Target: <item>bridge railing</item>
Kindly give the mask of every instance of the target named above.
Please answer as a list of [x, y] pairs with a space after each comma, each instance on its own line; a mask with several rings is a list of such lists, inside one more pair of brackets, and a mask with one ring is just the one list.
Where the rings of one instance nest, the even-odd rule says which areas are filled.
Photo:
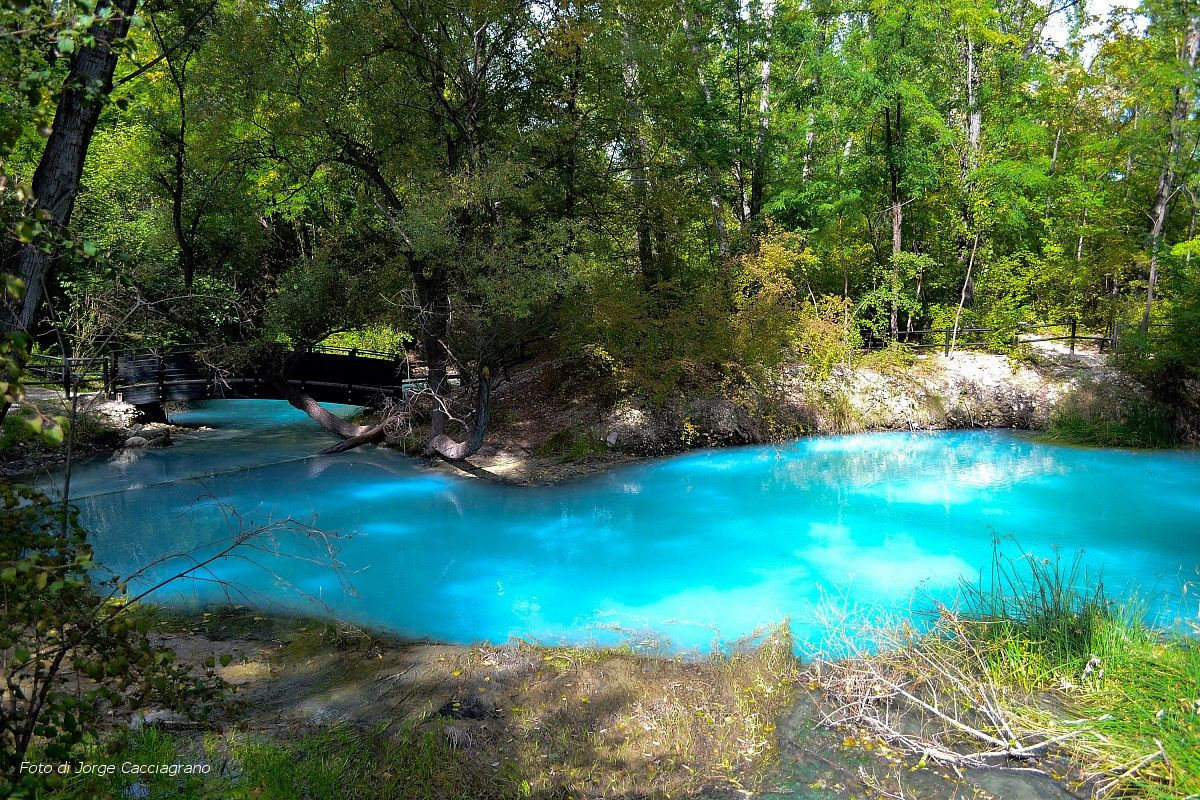
[[[268, 376], [252, 368], [220, 371], [195, 356], [205, 345], [187, 345], [144, 350], [129, 350], [113, 352], [106, 385], [109, 396], [119, 395], [136, 404], [220, 397], [230, 393], [249, 397], [278, 396], [278, 390], [267, 380]], [[289, 352], [287, 383], [325, 402], [371, 403], [380, 396], [406, 395], [419, 390], [427, 380], [428, 369], [405, 352], [401, 353], [331, 346], [316, 346]], [[458, 379], [452, 368], [447, 375], [453, 385]]]
[[35, 353], [30, 356], [25, 368], [24, 384], [32, 386], [53, 386], [74, 388], [83, 385], [97, 385], [107, 390], [111, 379], [111, 360], [107, 355], [90, 357], [66, 357], [40, 353]]

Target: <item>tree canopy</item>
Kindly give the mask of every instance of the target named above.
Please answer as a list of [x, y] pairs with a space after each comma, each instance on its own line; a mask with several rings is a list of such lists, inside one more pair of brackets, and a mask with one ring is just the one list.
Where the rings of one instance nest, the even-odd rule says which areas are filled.
[[[1013, 0], [898, 1], [696, 0], [322, 0], [151, 0], [91, 0], [65, 5], [7, 4], [0, 54], [0, 157], [4, 158], [5, 272], [42, 282], [59, 313], [84, 313], [127, 344], [212, 341], [305, 346], [334, 340], [417, 348], [437, 394], [453, 367], [476, 380], [534, 340], [566, 357], [599, 360], [651, 388], [754, 370], [795, 354], [821, 363], [837, 348], [919, 337], [922, 330], [983, 326], [1007, 342], [1020, 322], [1076, 322], [1095, 332], [1127, 331], [1129, 346], [1156, 353], [1156, 368], [1196, 372], [1200, 282], [1196, 228], [1200, 174], [1196, 63], [1200, 9], [1193, 0], [1148, 0], [1095, 17], [1087, 4]], [[85, 118], [77, 193], [52, 208], [36, 189], [71, 103]], [[9, 314], [47, 347], [54, 341], [28, 309], [41, 294], [31, 285]], [[82, 81], [83, 55], [104, 51], [115, 66]], [[446, 432], [435, 403], [433, 432]]]

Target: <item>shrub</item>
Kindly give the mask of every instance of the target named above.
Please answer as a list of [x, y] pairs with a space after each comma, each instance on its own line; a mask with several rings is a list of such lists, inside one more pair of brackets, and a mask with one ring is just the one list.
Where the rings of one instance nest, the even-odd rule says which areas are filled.
[[87, 733], [96, 729], [105, 711], [126, 711], [151, 701], [193, 716], [205, 713], [220, 696], [222, 685], [210, 668], [197, 672], [175, 664], [172, 651], [154, 646], [147, 634], [148, 624], [131, 616], [124, 584], [115, 579], [94, 582], [92, 552], [74, 511], [31, 487], [2, 483], [0, 487], [0, 651], [7, 655], [2, 664], [5, 698], [0, 710], [0, 797], [35, 794], [39, 784], [54, 785], [63, 779], [57, 774], [43, 776], [21, 775], [20, 766], [34, 745], [45, 762], [64, 763]]
[[1104, 395], [1094, 388], [1085, 386], [1059, 405], [1052, 416], [1045, 435], [1050, 439], [1059, 443], [1108, 447], [1157, 448], [1175, 447], [1177, 442], [1171, 410], [1160, 402], [1143, 398], [1122, 399]]

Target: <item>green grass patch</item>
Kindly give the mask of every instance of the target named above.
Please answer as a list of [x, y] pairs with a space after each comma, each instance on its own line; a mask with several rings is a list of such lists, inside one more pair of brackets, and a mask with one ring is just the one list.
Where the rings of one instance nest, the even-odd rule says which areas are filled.
[[1075, 403], [1069, 403], [1053, 415], [1044, 437], [1056, 443], [1088, 446], [1142, 448], [1170, 448], [1179, 445], [1170, 412], [1159, 404], [1148, 401], [1136, 401], [1121, 409], [1098, 409]]
[[[354, 800], [389, 797], [438, 800], [471, 796], [505, 798], [520, 798], [522, 786], [511, 767], [496, 770], [494, 783], [481, 784], [479, 771], [437, 731], [404, 728], [393, 734], [341, 726], [291, 739], [277, 739], [261, 735], [236, 733], [189, 736], [150, 727], [116, 736], [102, 745], [94, 743], [84, 754], [85, 762], [115, 766], [114, 775], [73, 775], [59, 792], [42, 795], [68, 798], [137, 796], [149, 798], [256, 800]], [[129, 774], [129, 765], [181, 765], [206, 764], [211, 768], [207, 774]]]
[[857, 620], [848, 612], [832, 619], [831, 632], [842, 637], [848, 657], [816, 660], [808, 674], [834, 724], [849, 730], [852, 737], [901, 750], [921, 764], [1034, 768], [1076, 784], [1079, 796], [1137, 798], [1200, 797], [1200, 640], [1176, 631], [1161, 630], [1148, 621], [1148, 605], [1136, 597], [1117, 601], [1106, 595], [1100, 576], [1085, 571], [1080, 555], [1041, 557], [1018, 548], [1009, 556], [997, 541], [992, 567], [978, 583], [964, 585], [960, 603], [937, 606], [931, 624], [914, 627], [911, 619]]
[[25, 408], [17, 407], [10, 410], [0, 425], [0, 454], [7, 454], [22, 450], [38, 448], [42, 446], [40, 433], [29, 424], [33, 416], [32, 412]]
[[572, 426], [556, 432], [540, 445], [534, 448], [534, 453], [539, 456], [555, 458], [564, 462], [577, 461], [605, 453], [607, 449], [603, 440], [591, 432], [578, 426]]
[[995, 684], [1030, 697], [1049, 695], [1079, 718], [1089, 720], [1087, 734], [1097, 738], [1073, 752], [1082, 774], [1093, 774], [1093, 786], [1131, 796], [1172, 797], [1200, 795], [1200, 643], [1189, 637], [1155, 629], [1148, 622], [1148, 605], [1135, 595], [1118, 600], [1107, 597], [1101, 576], [1086, 573], [1079, 553], [1069, 559], [1056, 552], [1051, 558], [1003, 555], [998, 544], [989, 583], [965, 586], [964, 630]]

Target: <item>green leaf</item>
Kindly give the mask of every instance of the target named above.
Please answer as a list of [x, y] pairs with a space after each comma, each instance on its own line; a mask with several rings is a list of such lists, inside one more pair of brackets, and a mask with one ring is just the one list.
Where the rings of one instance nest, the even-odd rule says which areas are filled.
[[24, 295], [25, 288], [24, 281], [15, 275], [7, 274], [3, 274], [4, 289], [5, 293], [10, 300], [17, 300]]
[[57, 446], [61, 444], [65, 437], [65, 428], [54, 419], [42, 427], [41, 435], [44, 442], [51, 446]]
[[35, 238], [42, 232], [42, 225], [36, 220], [29, 218], [24, 218], [17, 223], [14, 230], [19, 241], [24, 244], [32, 243]]
[[57, 49], [62, 54], [68, 54], [74, 51], [75, 47], [74, 41], [70, 38], [66, 36], [59, 36], [57, 43]]

